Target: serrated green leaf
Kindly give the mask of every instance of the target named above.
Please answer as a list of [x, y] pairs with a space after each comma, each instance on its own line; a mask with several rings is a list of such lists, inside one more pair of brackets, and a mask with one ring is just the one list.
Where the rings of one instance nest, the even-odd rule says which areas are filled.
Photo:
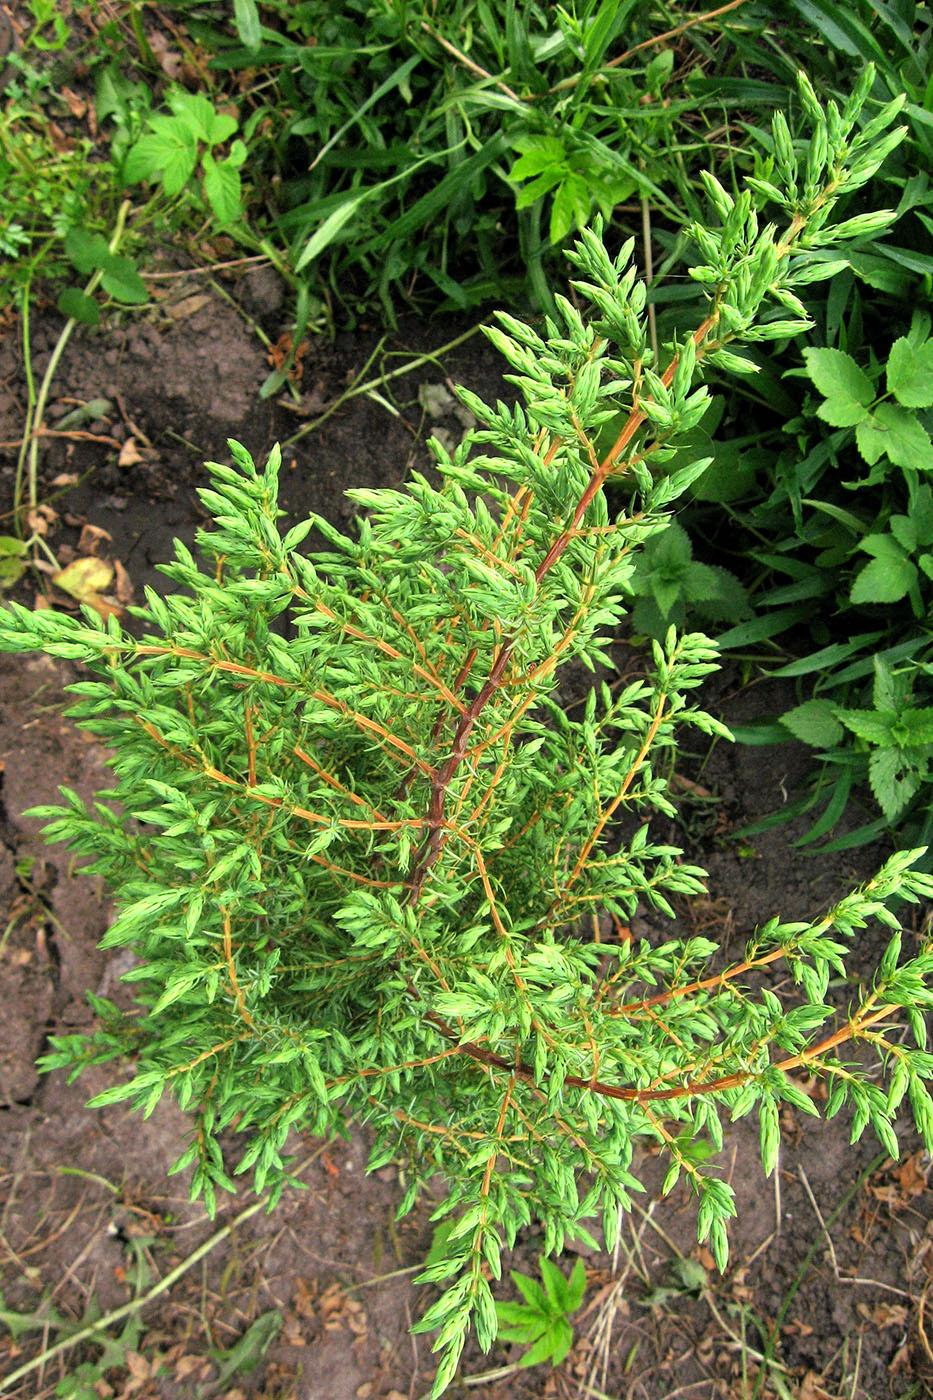
[[905, 597], [918, 581], [917, 569], [905, 555], [890, 555], [870, 561], [856, 576], [850, 589], [850, 599], [854, 604], [896, 602]]
[[896, 465], [920, 472], [933, 472], [933, 444], [928, 433], [912, 412], [895, 403], [883, 402], [871, 414], [856, 426], [856, 440], [860, 453], [868, 464], [873, 465], [883, 454]]
[[568, 1296], [567, 1282], [562, 1272], [552, 1260], [542, 1257], [539, 1261], [539, 1266], [546, 1291], [551, 1302], [562, 1311], [567, 1310]]
[[170, 131], [159, 134], [151, 132], [141, 137], [128, 152], [124, 164], [124, 178], [131, 184], [161, 176], [166, 195], [175, 196], [181, 191], [193, 175], [197, 161], [197, 143], [193, 133], [181, 123], [176, 122]]
[[782, 715], [779, 721], [798, 739], [814, 747], [823, 748], [831, 748], [840, 742], [843, 736], [843, 729], [836, 716], [835, 706], [828, 700], [815, 698], [800, 705]]
[[559, 172], [564, 163], [566, 154], [563, 146], [558, 140], [551, 138], [542, 138], [540, 143], [525, 151], [513, 164], [509, 170], [507, 178], [512, 181], [521, 181], [541, 175], [545, 171], [557, 167]]
[[933, 341], [927, 340], [918, 347], [907, 337], [902, 337], [895, 341], [889, 354], [886, 371], [887, 388], [902, 406], [909, 408], [923, 408], [933, 405]]
[[564, 176], [555, 192], [551, 209], [549, 229], [549, 242], [555, 247], [564, 240], [575, 225], [582, 226], [586, 223], [590, 207], [590, 200], [584, 183], [577, 176]]
[[917, 708], [901, 709], [894, 732], [902, 748], [925, 745], [933, 743], [933, 708]]
[[895, 743], [893, 736], [893, 729], [898, 717], [894, 712], [880, 712], [869, 710], [860, 710], [836, 708], [835, 712], [839, 721], [854, 734], [874, 744], [889, 746]]
[[919, 788], [920, 776], [905, 766], [902, 753], [896, 748], [878, 748], [872, 752], [869, 762], [869, 780], [872, 791], [887, 820], [894, 822]]
[[[211, 101], [201, 93], [192, 93], [176, 88], [170, 93], [168, 101], [176, 117], [176, 127], [179, 123], [189, 132], [195, 140], [210, 144], [217, 114]], [[159, 128], [167, 133], [169, 119], [161, 119], [165, 124]], [[155, 117], [150, 123], [154, 128], [161, 121]]]
[[586, 1286], [586, 1273], [582, 1259], [578, 1258], [572, 1270], [568, 1284], [568, 1312], [572, 1313], [581, 1305]]
[[820, 417], [834, 426], [853, 426], [866, 417], [868, 406], [874, 401], [875, 391], [872, 382], [852, 357], [842, 351], [830, 348], [808, 347], [803, 353], [809, 375], [815, 386], [827, 401], [817, 410]]
[[241, 181], [238, 169], [228, 161], [216, 162], [209, 152], [205, 152], [203, 159], [205, 195], [217, 221], [223, 227], [235, 223], [241, 216]]
[[78, 272], [86, 276], [99, 269], [109, 255], [109, 248], [106, 240], [99, 233], [93, 233], [81, 228], [71, 228], [64, 238], [65, 254]]
[[[524, 1355], [520, 1359], [519, 1364], [523, 1369], [552, 1360], [556, 1352], [560, 1350], [566, 1339], [566, 1332], [570, 1332], [570, 1340], [572, 1344], [572, 1332], [566, 1324], [559, 1320], [553, 1323]], [[570, 1348], [568, 1344], [562, 1355]]]
[[548, 1311], [548, 1298], [544, 1289], [533, 1278], [511, 1270], [510, 1277], [528, 1305], [541, 1314], [546, 1315]]

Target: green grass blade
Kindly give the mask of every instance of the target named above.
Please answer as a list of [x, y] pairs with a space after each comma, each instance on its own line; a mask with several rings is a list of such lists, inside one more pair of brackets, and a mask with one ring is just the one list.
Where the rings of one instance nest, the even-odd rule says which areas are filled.
[[261, 39], [261, 27], [256, 0], [234, 0], [234, 21], [238, 36], [241, 42], [247, 50], [254, 54], [259, 50]]

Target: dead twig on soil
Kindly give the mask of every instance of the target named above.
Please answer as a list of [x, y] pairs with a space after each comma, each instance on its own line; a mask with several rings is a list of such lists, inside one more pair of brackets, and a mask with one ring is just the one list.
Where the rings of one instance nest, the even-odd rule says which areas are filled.
[[[140, 1311], [169, 1289], [227, 1238], [242, 1224], [268, 1205], [264, 1197], [253, 1202], [200, 1245], [184, 1260], [145, 1292], [50, 1346], [44, 1344], [41, 1352], [5, 1377], [0, 1388], [0, 1395], [11, 1394], [13, 1386], [20, 1380], [36, 1371], [42, 1374], [47, 1363], [53, 1358], [86, 1341], [102, 1341], [105, 1334], [120, 1321]], [[315, 1160], [314, 1155], [294, 1171], [293, 1175], [300, 1175]]]
[[909, 1300], [911, 1296], [909, 1292], [881, 1281], [843, 1274], [840, 1270], [833, 1240], [822, 1215], [802, 1164], [798, 1164], [798, 1172], [817, 1218], [828, 1248], [828, 1252], [835, 1279], [838, 1283], [871, 1287], [893, 1293], [898, 1296]]
[[354, 397], [365, 394], [370, 395], [389, 381], [409, 373], [423, 365], [436, 362], [443, 355], [458, 347], [474, 336], [482, 328], [479, 324], [435, 350], [416, 357], [404, 365], [365, 382], [360, 381], [381, 350], [386, 338], [381, 340], [350, 387], [329, 405], [318, 417], [307, 423], [290, 437], [281, 442], [283, 452], [319, 427], [335, 412]]
[[[781, 1306], [765, 1341], [763, 1364], [756, 1379], [755, 1386], [748, 1400], [759, 1400], [767, 1373], [767, 1366], [772, 1365], [775, 1346], [792, 1302], [803, 1281], [822, 1240], [816, 1238], [808, 1251], [782, 1302]], [[825, 1226], [828, 1230], [843, 1213], [868, 1179], [887, 1158], [887, 1152], [881, 1152], [862, 1172], [831, 1214]]]

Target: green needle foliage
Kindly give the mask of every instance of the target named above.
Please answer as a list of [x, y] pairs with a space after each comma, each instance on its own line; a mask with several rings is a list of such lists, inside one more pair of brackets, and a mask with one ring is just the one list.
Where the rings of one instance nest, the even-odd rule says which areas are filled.
[[[66, 789], [61, 807], [40, 809], [49, 839], [66, 841], [115, 892], [118, 914], [103, 943], [135, 951], [136, 1015], [96, 998], [98, 1032], [55, 1040], [43, 1066], [80, 1068], [131, 1053], [136, 1071], [91, 1102], [130, 1101], [146, 1114], [169, 1089], [194, 1120], [176, 1169], [193, 1166], [192, 1193], [214, 1210], [216, 1187], [233, 1190], [218, 1138], [235, 1127], [245, 1146], [237, 1167], [276, 1200], [289, 1176], [288, 1133], [295, 1126], [323, 1135], [366, 1121], [374, 1139], [371, 1168], [402, 1158], [409, 1178], [402, 1213], [438, 1173], [449, 1185], [435, 1218], [452, 1225], [421, 1278], [444, 1289], [418, 1326], [439, 1331], [435, 1397], [453, 1379], [471, 1317], [483, 1348], [498, 1330], [491, 1283], [522, 1224], [539, 1223], [548, 1255], [600, 1213], [609, 1245], [639, 1183], [632, 1167], [637, 1139], [659, 1141], [669, 1160], [665, 1192], [684, 1174], [697, 1194], [699, 1234], [725, 1266], [733, 1193], [693, 1141], [722, 1145], [722, 1118], [758, 1111], [764, 1169], [775, 1168], [782, 1102], [816, 1113], [793, 1073], [825, 1078], [831, 1115], [850, 1102], [857, 1138], [868, 1122], [894, 1155], [893, 1118], [904, 1095], [933, 1149], [932, 1057], [924, 1049], [932, 949], [901, 959], [899, 926], [886, 901], [933, 895], [933, 880], [911, 869], [916, 852], [896, 854], [876, 877], [813, 922], [769, 923], [751, 934], [741, 960], [726, 965], [709, 939], [606, 940], [597, 915], [627, 922], [640, 902], [671, 914], [670, 898], [701, 892], [703, 874], [650, 837], [649, 819], [673, 812], [662, 775], [681, 726], [724, 732], [689, 696], [716, 664], [708, 638], [669, 631], [645, 675], [617, 690], [593, 689], [581, 720], [567, 718], [552, 693], [562, 665], [600, 662], [630, 603], [634, 562], [707, 461], [664, 467], [707, 409], [704, 367], [745, 372], [741, 343], [787, 337], [808, 323], [796, 291], [834, 267], [826, 251], [865, 228], [860, 218], [832, 227], [835, 199], [866, 181], [900, 138], [895, 100], [859, 126], [871, 73], [841, 110], [820, 106], [804, 77], [799, 86], [815, 132], [801, 161], [779, 115], [774, 126], [777, 174], [734, 198], [708, 176], [712, 218], [691, 231], [704, 261], [691, 272], [707, 298], [706, 316], [653, 360], [630, 242], [612, 259], [597, 229], [584, 231], [574, 250], [576, 306], [562, 297], [542, 336], [506, 314], [488, 334], [509, 362], [524, 404], [489, 406], [462, 390], [481, 427], [451, 456], [434, 443], [440, 488], [416, 473], [405, 490], [351, 491], [366, 512], [353, 539], [316, 517], [279, 534], [276, 449], [261, 472], [238, 444], [201, 496], [216, 523], [200, 535], [203, 569], [181, 544], [165, 572], [182, 590], [164, 598], [149, 590], [141, 641], [87, 610], [81, 619], [14, 606], [0, 614], [0, 646], [83, 661], [93, 677], [74, 684], [74, 718], [111, 747], [115, 784], [90, 808]], [[843, 974], [848, 941], [873, 918], [894, 931], [873, 981], [842, 1012], [826, 1002], [831, 972]], [[761, 981], [770, 967], [803, 994], [786, 1002]], [[298, 548], [314, 524], [331, 546], [308, 559]], [[758, 220], [757, 204], [782, 205], [783, 232]], [[871, 1064], [844, 1058], [855, 1040], [885, 1071], [888, 1089]], [[599, 430], [622, 415], [609, 450], [596, 451]], [[611, 521], [603, 487], [612, 479], [623, 505]], [[916, 1045], [886, 1029], [900, 1015]]]

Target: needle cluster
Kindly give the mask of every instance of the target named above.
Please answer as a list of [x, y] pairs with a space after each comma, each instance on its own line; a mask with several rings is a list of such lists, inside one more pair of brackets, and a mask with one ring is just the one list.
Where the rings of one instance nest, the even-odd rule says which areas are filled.
[[[180, 544], [165, 571], [179, 591], [147, 594], [141, 639], [86, 610], [83, 619], [14, 606], [0, 613], [0, 649], [38, 649], [83, 663], [90, 675], [73, 685], [75, 720], [109, 745], [115, 784], [89, 808], [67, 789], [46, 827], [108, 881], [118, 908], [103, 945], [134, 950], [135, 1014], [95, 998], [99, 1030], [56, 1040], [44, 1066], [82, 1066], [130, 1054], [135, 1069], [91, 1102], [129, 1100], [147, 1114], [167, 1090], [191, 1113], [191, 1135], [177, 1163], [213, 1211], [216, 1188], [233, 1190], [219, 1138], [237, 1129], [243, 1171], [275, 1201], [289, 1177], [291, 1129], [325, 1135], [365, 1121], [374, 1140], [371, 1167], [401, 1159], [408, 1183], [403, 1212], [437, 1173], [450, 1187], [436, 1214], [456, 1221], [423, 1279], [444, 1289], [419, 1326], [440, 1331], [436, 1396], [453, 1378], [471, 1316], [484, 1347], [497, 1331], [492, 1285], [519, 1227], [537, 1221], [550, 1253], [600, 1213], [609, 1245], [639, 1183], [632, 1158], [639, 1138], [659, 1142], [669, 1161], [665, 1192], [685, 1174], [698, 1198], [699, 1233], [724, 1267], [733, 1205], [729, 1184], [689, 1146], [699, 1135], [720, 1146], [723, 1118], [758, 1113], [765, 1171], [775, 1167], [781, 1104], [816, 1112], [795, 1075], [826, 1079], [830, 1114], [850, 1104], [856, 1137], [870, 1120], [886, 1149], [897, 1152], [892, 1120], [905, 1094], [931, 1149], [933, 1117], [923, 1015], [933, 952], [903, 957], [891, 897], [913, 902], [933, 889], [902, 852], [870, 882], [809, 923], [767, 923], [730, 965], [706, 937], [635, 942], [626, 927], [639, 904], [663, 911], [703, 890], [703, 873], [651, 837], [651, 818], [673, 812], [664, 775], [684, 727], [724, 733], [690, 698], [716, 661], [707, 637], [670, 633], [641, 674], [615, 688], [594, 687], [579, 718], [565, 714], [554, 693], [563, 666], [603, 662], [631, 607], [633, 561], [707, 462], [668, 472], [664, 465], [707, 409], [706, 367], [747, 373], [742, 343], [793, 336], [809, 325], [796, 290], [837, 267], [839, 240], [860, 236], [859, 215], [833, 227], [833, 206], [897, 144], [896, 101], [860, 125], [870, 74], [843, 111], [822, 108], [800, 79], [816, 133], [803, 145], [775, 118], [773, 178], [734, 197], [708, 176], [711, 219], [694, 233], [707, 312], [654, 362], [630, 243], [610, 257], [597, 226], [575, 245], [575, 297], [539, 333], [509, 315], [487, 333], [508, 361], [521, 403], [491, 406], [462, 390], [480, 425], [452, 455], [433, 443], [440, 486], [415, 473], [404, 490], [351, 491], [363, 512], [351, 538], [316, 516], [280, 533], [275, 449], [261, 471], [239, 444], [200, 494], [215, 523], [199, 537], [202, 565]], [[894, 933], [871, 984], [841, 1013], [826, 998], [855, 933], [873, 919]], [[309, 558], [299, 548], [313, 525], [329, 544]], [[758, 218], [766, 201], [783, 208], [784, 232]], [[604, 488], [611, 479], [622, 509], [611, 519]], [[621, 424], [607, 451], [596, 447], [608, 423]], [[772, 971], [797, 994], [768, 989]], [[903, 1018], [914, 1043], [890, 1028]]]

